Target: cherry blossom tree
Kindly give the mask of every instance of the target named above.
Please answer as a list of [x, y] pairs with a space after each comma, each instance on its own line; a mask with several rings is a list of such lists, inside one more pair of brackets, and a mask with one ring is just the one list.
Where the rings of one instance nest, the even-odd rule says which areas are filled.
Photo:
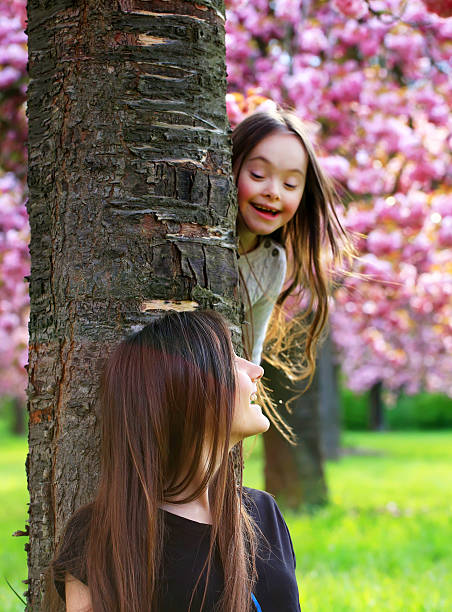
[[0, 212], [0, 395], [10, 395], [23, 403], [25, 394], [26, 376], [24, 365], [27, 361], [28, 288], [24, 278], [29, 272], [29, 255], [28, 251], [29, 229], [25, 201], [27, 123], [25, 113], [26, 77], [27, 54], [25, 28], [26, 0], [0, 0]]
[[445, 19], [451, 3], [392, 0], [313, 2], [294, 0], [256, 1], [252, 3], [229, 0], [227, 53], [230, 92], [227, 105], [232, 123], [257, 106], [275, 102], [294, 107], [301, 117], [317, 126], [317, 139], [325, 168], [338, 181], [345, 204], [343, 221], [355, 235], [360, 256], [351, 272], [336, 290], [332, 326], [338, 357], [350, 387], [358, 392], [382, 383], [385, 388], [414, 393], [422, 389], [452, 394], [452, 265], [452, 197], [450, 167], [451, 123], [449, 111], [452, 96], [451, 57], [452, 19]]
[[[295, 107], [302, 117], [317, 124], [326, 169], [342, 184], [347, 202], [346, 222], [350, 229], [368, 235], [357, 240], [363, 255], [355, 270], [374, 282], [350, 276], [337, 293], [333, 325], [341, 360], [350, 386], [359, 391], [383, 379], [385, 386], [414, 392], [421, 387], [451, 393], [447, 375], [452, 339], [449, 304], [451, 278], [450, 255], [452, 230], [449, 175], [451, 75], [450, 65], [452, 26], [450, 1], [416, 0], [336, 0], [332, 1], [268, 0], [227, 0], [227, 54], [230, 91], [254, 92], [241, 102], [238, 96], [228, 96], [230, 121], [237, 121], [245, 111], [262, 102], [261, 96]], [[28, 274], [27, 229], [25, 210], [26, 122], [24, 105], [26, 80], [25, 0], [0, 0], [0, 337], [0, 392], [19, 396], [23, 395], [27, 306], [27, 292], [22, 278]]]

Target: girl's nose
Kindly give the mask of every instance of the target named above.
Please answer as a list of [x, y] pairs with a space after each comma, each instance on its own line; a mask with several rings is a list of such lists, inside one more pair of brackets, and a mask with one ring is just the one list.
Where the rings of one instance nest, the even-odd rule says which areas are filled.
[[267, 183], [265, 191], [265, 196], [270, 199], [278, 201], [280, 199], [278, 187], [275, 181], [272, 180]]

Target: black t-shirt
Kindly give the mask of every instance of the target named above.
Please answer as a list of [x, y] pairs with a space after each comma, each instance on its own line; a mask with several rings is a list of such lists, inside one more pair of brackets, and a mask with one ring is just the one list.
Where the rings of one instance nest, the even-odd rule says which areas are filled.
[[[244, 488], [244, 503], [261, 532], [256, 560], [258, 578], [253, 593], [262, 612], [300, 612], [299, 597], [295, 574], [295, 558], [289, 531], [276, 503], [268, 493], [253, 489]], [[161, 580], [160, 607], [161, 612], [180, 612], [187, 609], [195, 585], [208, 554], [211, 526], [193, 521], [168, 512], [164, 512], [166, 532]], [[60, 579], [55, 579], [55, 585], [61, 597], [65, 600], [64, 569], [86, 584], [86, 570], [78, 562], [86, 535], [92, 508], [88, 506], [73, 516], [68, 524], [58, 556], [53, 565], [59, 569]], [[224, 584], [221, 562], [219, 556], [215, 556], [209, 579], [204, 608], [206, 612], [213, 610], [221, 595]], [[201, 580], [192, 603], [192, 611], [199, 610], [206, 581]]]

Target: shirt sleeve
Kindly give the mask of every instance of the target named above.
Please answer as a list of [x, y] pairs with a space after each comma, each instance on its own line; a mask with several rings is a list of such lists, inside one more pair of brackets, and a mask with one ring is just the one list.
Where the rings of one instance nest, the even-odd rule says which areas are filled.
[[256, 561], [258, 579], [255, 590], [255, 595], [263, 610], [278, 610], [278, 612], [300, 612], [299, 592], [295, 572], [296, 563], [294, 551], [289, 531], [284, 519], [273, 497], [266, 492], [244, 488], [244, 501], [257, 526], [258, 550]]
[[269, 323], [274, 306], [282, 290], [285, 278], [287, 265], [284, 249], [278, 249], [278, 255], [277, 259], [273, 265], [269, 267], [269, 284], [266, 291], [256, 302], [252, 307], [252, 315], [251, 319], [253, 334], [253, 344], [252, 359], [253, 363], [260, 364], [262, 357], [263, 347]]

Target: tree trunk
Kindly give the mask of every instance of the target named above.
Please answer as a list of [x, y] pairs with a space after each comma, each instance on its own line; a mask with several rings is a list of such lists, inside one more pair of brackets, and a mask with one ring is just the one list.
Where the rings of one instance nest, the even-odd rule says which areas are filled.
[[[264, 436], [266, 490], [276, 496], [283, 506], [293, 509], [298, 509], [304, 505], [318, 505], [327, 502], [327, 489], [323, 468], [321, 447], [319, 413], [319, 377], [317, 372], [310, 388], [290, 404], [292, 413], [284, 412], [285, 421], [292, 427], [298, 438], [297, 446], [290, 445], [272, 426]], [[280, 406], [286, 405], [304, 387], [302, 383], [291, 383], [283, 373], [264, 361], [263, 365], [268, 386], [272, 389], [272, 400]]]
[[337, 367], [333, 362], [333, 347], [330, 334], [320, 348], [318, 361], [319, 377], [320, 403], [319, 401], [321, 432], [322, 452], [325, 459], [335, 460], [339, 458], [340, 436], [340, 413], [339, 394], [337, 376]]
[[12, 433], [16, 435], [25, 435], [25, 407], [23, 399], [16, 397], [14, 397], [12, 401], [13, 419], [12, 429]]
[[384, 417], [384, 406], [382, 398], [382, 383], [380, 380], [371, 387], [369, 395], [369, 413], [370, 417], [369, 419], [370, 429], [376, 431], [380, 431], [385, 428]]
[[164, 309], [216, 308], [230, 319], [239, 338], [236, 253], [234, 232], [236, 211], [231, 180], [229, 129], [225, 109], [225, 66], [223, 5], [221, 1], [147, 0], [28, 0], [30, 86], [29, 91], [29, 209], [31, 229], [30, 336], [28, 406], [30, 416], [28, 470], [30, 498], [30, 525], [28, 610], [36, 612], [50, 592], [44, 577], [62, 526], [77, 507], [93, 499], [99, 472], [99, 433], [96, 399], [99, 366], [116, 341]]

